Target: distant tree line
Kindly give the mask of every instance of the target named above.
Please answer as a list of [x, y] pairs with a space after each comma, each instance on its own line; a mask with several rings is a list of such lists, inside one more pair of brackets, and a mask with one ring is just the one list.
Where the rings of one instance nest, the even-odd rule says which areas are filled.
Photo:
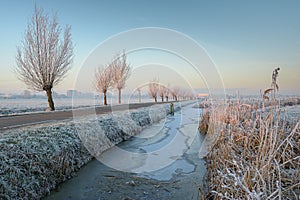
[[173, 86], [173, 87], [169, 85], [166, 86], [160, 83], [158, 79], [154, 79], [148, 83], [148, 94], [153, 98], [154, 102], [157, 102], [158, 97], [160, 97], [162, 102], [166, 101], [167, 103], [171, 97], [174, 101], [183, 100], [188, 100], [195, 99], [195, 95], [194, 95], [192, 90], [181, 88], [177, 86]]
[[[61, 82], [71, 68], [71, 64], [73, 60], [73, 46], [71, 38], [71, 30], [70, 26], [66, 26], [63, 35], [61, 27], [58, 24], [57, 16], [55, 15], [51, 18], [35, 5], [34, 13], [29, 22], [23, 39], [21, 45], [17, 47], [16, 63], [16, 67], [15, 71], [18, 78], [22, 81], [31, 89], [38, 91], [45, 91], [47, 96], [50, 111], [55, 110], [53, 98], [53, 87]], [[117, 53], [114, 57], [111, 62], [104, 66], [99, 66], [95, 72], [94, 85], [97, 92], [103, 93], [103, 104], [107, 106], [107, 92], [115, 88], [118, 92], [118, 103], [121, 104], [121, 92], [124, 88], [127, 80], [131, 74], [131, 67], [127, 60], [127, 56], [124, 50], [122, 53]], [[159, 83], [158, 79], [155, 79], [148, 84], [148, 94], [157, 102], [159, 97], [162, 102], [167, 101], [172, 98], [175, 101], [194, 98], [193, 91], [176, 87], [166, 86]], [[139, 97], [139, 102], [141, 102], [141, 88], [138, 89]]]

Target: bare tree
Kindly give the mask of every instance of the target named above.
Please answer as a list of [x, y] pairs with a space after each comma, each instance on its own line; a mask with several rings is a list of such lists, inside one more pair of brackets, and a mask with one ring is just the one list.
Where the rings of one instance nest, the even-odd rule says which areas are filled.
[[166, 91], [166, 87], [162, 85], [159, 85], [158, 89], [158, 93], [161, 98], [162, 102], [164, 102], [164, 99]]
[[154, 101], [157, 102], [157, 96], [159, 88], [158, 80], [155, 79], [151, 82], [150, 82], [148, 86], [149, 90], [149, 95], [154, 98]]
[[45, 91], [48, 98], [49, 110], [55, 110], [52, 94], [52, 88], [63, 80], [69, 70], [70, 70], [73, 57], [73, 47], [71, 39], [70, 26], [65, 27], [63, 38], [60, 38], [61, 33], [61, 29], [58, 24], [56, 15], [51, 19], [45, 14], [43, 14], [43, 10], [36, 7], [34, 13], [28, 25], [22, 45], [17, 47], [16, 64], [17, 64], [16, 71], [18, 78], [26, 84], [30, 88], [37, 91]]
[[165, 89], [165, 96], [167, 103], [169, 101], [170, 91], [169, 87], [170, 88], [169, 84]]
[[179, 88], [177, 95], [177, 99], [180, 100], [184, 100], [184, 96], [185, 90], [183, 88]]
[[181, 100], [185, 100], [186, 89], [182, 88], [179, 90], [178, 99], [180, 98]]
[[175, 98], [175, 101], [178, 101], [178, 97], [180, 92], [180, 88], [178, 87], [173, 87], [171, 91], [171, 93], [174, 100]]
[[113, 76], [113, 73], [111, 65], [106, 66], [108, 67], [100, 67], [96, 70], [95, 77], [95, 86], [97, 91], [103, 93], [103, 104], [106, 105], [107, 105], [107, 91], [111, 88], [113, 84], [112, 80]]
[[131, 71], [130, 65], [129, 65], [127, 61], [127, 57], [124, 51], [123, 52], [122, 54], [117, 54], [111, 64], [112, 69], [113, 73], [113, 78], [114, 86], [118, 91], [118, 103], [121, 104], [121, 91], [125, 86], [126, 80], [130, 77]]
[[184, 91], [183, 89], [183, 96], [184, 100], [192, 100], [194, 97], [193, 91], [189, 89], [185, 89]]

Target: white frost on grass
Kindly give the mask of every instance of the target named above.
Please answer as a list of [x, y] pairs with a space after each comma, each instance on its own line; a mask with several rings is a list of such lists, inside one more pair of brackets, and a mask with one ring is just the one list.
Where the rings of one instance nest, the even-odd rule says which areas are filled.
[[141, 126], [137, 125], [137, 123], [131, 118], [130, 114], [126, 113], [122, 113], [115, 115], [114, 113], [114, 118], [117, 123], [118, 127], [120, 127], [124, 133], [125, 133], [130, 137], [135, 135], [141, 132], [142, 128]]
[[78, 135], [86, 149], [88, 150], [91, 155], [95, 157], [100, 155], [100, 154], [114, 145], [106, 136], [104, 131], [101, 127], [100, 125], [95, 122], [91, 122], [87, 123], [81, 123], [80, 125], [76, 124], [75, 124]]
[[[144, 108], [124, 113], [111, 114], [98, 116], [96, 119], [91, 117], [84, 119], [72, 121], [65, 121], [61, 123], [41, 124], [28, 128], [23, 128], [4, 131], [0, 135], [0, 199], [38, 199], [46, 195], [60, 183], [74, 176], [76, 171], [92, 159], [91, 155], [98, 156], [104, 151], [118, 143], [122, 142], [132, 136], [137, 134], [145, 127], [162, 119], [168, 112], [168, 103], [167, 105], [148, 108]], [[175, 105], [178, 110], [180, 105]], [[164, 107], [166, 111], [162, 111]]]
[[[106, 150], [121, 142], [126, 140], [138, 134], [147, 126], [164, 120], [166, 116], [169, 111], [169, 105], [156, 105], [151, 107], [141, 108], [131, 112], [122, 111], [120, 112], [115, 112], [111, 114], [103, 115], [99, 116], [95, 119], [87, 118], [88, 119], [75, 120], [77, 121], [75, 125], [79, 136], [83, 142], [84, 145], [94, 157], [98, 158]], [[177, 106], [176, 104], [177, 110], [180, 109], [178, 104]]]
[[92, 158], [82, 144], [75, 132], [74, 127], [71, 123], [34, 128], [21, 129], [6, 131], [0, 135], [1, 140], [0, 143], [0, 158], [1, 162], [0, 169], [0, 199], [38, 199], [47, 194], [58, 184], [68, 179], [73, 176], [75, 171], [88, 162]]
[[[299, 112], [294, 114], [298, 117], [298, 121], [292, 122], [288, 119], [290, 107], [282, 108], [280, 103], [276, 102], [263, 111], [259, 109], [254, 105], [246, 106], [237, 102], [238, 103], [228, 105], [222, 109], [222, 106], [212, 106], [209, 111], [210, 115], [209, 128], [206, 137], [211, 136], [205, 144], [210, 144], [208, 149], [207, 160], [208, 171], [207, 175], [209, 194], [210, 198], [224, 199], [298, 199], [299, 189], [299, 143], [300, 139], [299, 124]], [[282, 120], [283, 112], [287, 108], [286, 118]]]
[[160, 121], [161, 119], [165, 118], [168, 113], [170, 110], [167, 106], [163, 105], [160, 105], [156, 106], [151, 106], [149, 110], [150, 120], [151, 118], [151, 123], [156, 123]]

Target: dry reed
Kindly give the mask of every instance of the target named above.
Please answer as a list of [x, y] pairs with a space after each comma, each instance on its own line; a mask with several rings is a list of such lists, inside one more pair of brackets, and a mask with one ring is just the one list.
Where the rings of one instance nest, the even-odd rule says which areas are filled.
[[[211, 147], [207, 156], [207, 178], [208, 189], [207, 198], [212, 199], [299, 199], [300, 191], [300, 125], [299, 118], [295, 121], [289, 121], [278, 104], [271, 105], [267, 111], [259, 109], [255, 105], [251, 104], [231, 103], [221, 106], [212, 106], [209, 111], [210, 117], [208, 131], [208, 135], [214, 135], [215, 141], [209, 146]], [[203, 117], [208, 118], [204, 114]]]
[[208, 110], [205, 110], [204, 114], [201, 117], [201, 118], [198, 129], [199, 129], [199, 131], [203, 134], [207, 134], [208, 130], [209, 124], [210, 115]]

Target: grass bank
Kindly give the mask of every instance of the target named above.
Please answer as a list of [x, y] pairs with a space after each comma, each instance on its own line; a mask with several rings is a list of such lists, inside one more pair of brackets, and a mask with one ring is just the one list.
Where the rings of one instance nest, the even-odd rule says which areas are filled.
[[[169, 104], [159, 105], [139, 109], [128, 112], [117, 112], [113, 114], [102, 115], [95, 118], [89, 118], [66, 122], [40, 125], [27, 128], [16, 129], [5, 131], [0, 134], [0, 199], [39, 199], [46, 195], [60, 183], [75, 176], [77, 171], [94, 157], [94, 154], [99, 154], [117, 144], [137, 134], [144, 128], [163, 119], [170, 111]], [[179, 110], [182, 105], [176, 102], [175, 109]]]

